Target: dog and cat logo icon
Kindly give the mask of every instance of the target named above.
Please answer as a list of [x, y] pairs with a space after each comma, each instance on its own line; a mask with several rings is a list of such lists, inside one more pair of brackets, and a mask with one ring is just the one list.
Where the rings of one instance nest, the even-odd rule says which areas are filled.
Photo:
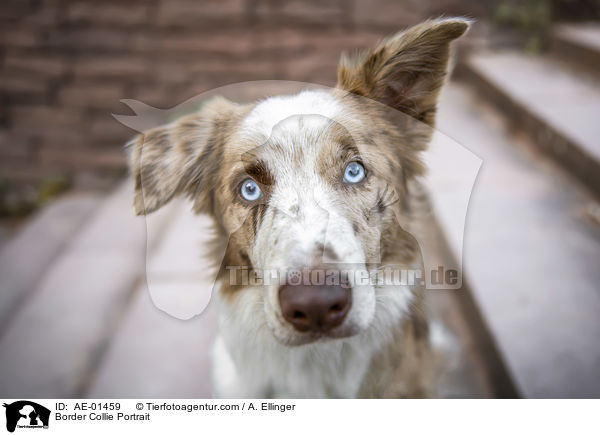
[[16, 428], [23, 429], [48, 428], [51, 411], [45, 407], [34, 402], [25, 400], [21, 400], [8, 404], [4, 403], [6, 418], [6, 428], [10, 433], [14, 432]]

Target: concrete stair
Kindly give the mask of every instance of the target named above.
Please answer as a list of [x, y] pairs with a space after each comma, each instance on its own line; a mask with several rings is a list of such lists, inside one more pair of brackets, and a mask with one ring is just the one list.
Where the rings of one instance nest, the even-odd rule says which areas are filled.
[[68, 243], [71, 235], [79, 229], [93, 213], [99, 205], [100, 199], [96, 194], [70, 194], [43, 210], [31, 219], [26, 228], [8, 241], [2, 248], [0, 252], [0, 315], [0, 331], [4, 329], [20, 306], [25, 301], [38, 283], [38, 279], [42, 276], [53, 261], [57, 252], [61, 251]]
[[569, 25], [564, 25], [556, 26], [551, 34], [551, 47], [554, 54], [577, 65], [587, 69], [592, 73], [597, 75], [600, 70], [600, 25], [597, 23], [587, 23], [589, 24]]
[[[452, 251], [463, 254], [467, 315], [475, 315], [482, 319], [489, 333], [483, 335], [499, 353], [499, 360], [505, 365], [519, 395], [525, 397], [600, 397], [600, 323], [598, 316], [600, 308], [600, 228], [596, 216], [600, 207], [597, 202], [600, 186], [600, 73], [564, 57], [564, 49], [556, 45], [552, 55], [530, 56], [513, 51], [473, 54], [458, 66], [457, 75], [463, 84], [449, 87], [443, 95], [438, 126], [441, 132], [450, 136], [484, 160], [470, 202], [463, 247], [449, 234], [456, 211], [433, 191], [441, 226]], [[600, 33], [587, 27], [580, 32], [563, 26], [554, 36], [584, 49], [583, 34], [587, 38], [585, 63], [589, 66], [597, 58]]]
[[[544, 55], [533, 56], [514, 51], [479, 53], [471, 56], [461, 63], [457, 71], [459, 78], [476, 87], [481, 95], [496, 105], [516, 127], [528, 133], [535, 143], [546, 153], [551, 155], [596, 194], [600, 195], [600, 126], [598, 120], [600, 112], [600, 72], [592, 65], [600, 59], [600, 27], [586, 27], [582, 29], [564, 26], [556, 29], [554, 56]], [[565, 47], [566, 42], [578, 46], [578, 50]], [[578, 63], [572, 62], [573, 57], [577, 59]], [[581, 67], [584, 62], [589, 68]]]
[[[600, 364], [600, 295], [598, 283], [600, 279], [600, 229], [585, 218], [584, 210], [595, 202], [591, 194], [552, 160], [538, 151], [526, 137], [515, 135], [503, 116], [476, 93], [461, 85], [449, 87], [443, 95], [439, 112], [439, 129], [482, 158], [483, 163], [471, 197], [465, 230], [463, 261], [466, 284], [463, 290], [467, 304], [464, 316], [481, 316], [490, 333], [491, 345], [498, 349], [519, 394], [524, 397], [600, 397], [600, 379], [597, 375]], [[453, 211], [433, 189], [434, 200], [442, 229], [447, 235]], [[452, 237], [447, 237], [452, 252], [461, 252]]]
[[[132, 186], [128, 183], [122, 185], [105, 199], [81, 194], [75, 203], [68, 197], [60, 200], [44, 212], [11, 241], [6, 244], [0, 254], [2, 275], [2, 302], [4, 321], [0, 336], [0, 367], [5, 373], [0, 380], [0, 394], [5, 397], [78, 397], [85, 391], [91, 375], [96, 369], [99, 359], [126, 309], [133, 290], [143, 276], [146, 249], [151, 252], [167, 216], [166, 212], [160, 213], [147, 222], [135, 218], [131, 210]], [[72, 215], [60, 216], [62, 210], [71, 211]], [[22, 267], [28, 273], [18, 274]], [[92, 214], [88, 210], [96, 204]]]

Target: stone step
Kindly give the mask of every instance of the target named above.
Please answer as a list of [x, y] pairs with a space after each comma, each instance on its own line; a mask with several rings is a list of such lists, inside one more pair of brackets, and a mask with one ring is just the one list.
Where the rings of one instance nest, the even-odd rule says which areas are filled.
[[552, 52], [563, 59], [576, 65], [585, 68], [591, 73], [600, 76], [600, 25], [597, 23], [586, 23], [584, 24], [565, 24], [556, 26], [551, 33], [551, 44]]
[[[599, 228], [584, 218], [584, 210], [596, 201], [576, 180], [523, 138], [513, 135], [503, 116], [484, 102], [480, 93], [460, 84], [451, 84], [443, 93], [439, 111], [438, 128], [481, 158], [483, 162], [471, 196], [464, 234], [464, 245], [449, 232], [456, 232], [456, 221], [460, 222], [462, 210], [446, 200], [448, 187], [462, 182], [460, 167], [455, 173], [456, 180], [446, 179], [443, 185], [432, 185], [433, 199], [439, 223], [454, 254], [462, 252], [466, 286], [458, 291], [472, 296], [473, 306], [465, 311], [465, 316], [480, 314], [516, 385], [518, 394], [524, 397], [600, 397], [600, 378], [597, 371], [600, 366], [600, 323], [597, 316], [600, 311], [600, 269], [597, 262], [600, 257]], [[529, 91], [539, 86], [531, 82]]]
[[575, 72], [560, 62], [548, 56], [530, 56], [516, 52], [509, 51], [494, 53], [480, 53], [467, 58], [458, 68], [459, 77], [477, 88], [479, 92], [492, 102], [519, 128], [527, 132], [539, 147], [552, 156], [566, 168], [578, 177], [592, 191], [600, 196], [600, 124], [597, 120], [600, 109], [600, 83], [587, 74]]
[[210, 347], [214, 338], [215, 320], [212, 307], [198, 317], [186, 320], [177, 319], [158, 309], [153, 302], [148, 288], [144, 285], [137, 289], [131, 308], [107, 350], [107, 354], [89, 388], [83, 395], [92, 398], [134, 398], [138, 397], [153, 398], [175, 397], [182, 398], [211, 398], [210, 365]]
[[210, 397], [209, 354], [215, 331], [215, 319], [212, 306], [202, 313], [210, 298], [215, 275], [205, 272], [211, 269], [202, 253], [206, 251], [205, 241], [211, 234], [211, 221], [206, 215], [194, 216], [186, 203], [176, 203], [169, 206], [177, 209], [172, 215], [167, 229], [158, 246], [147, 259], [146, 281], [138, 287], [134, 301], [121, 327], [117, 330], [98, 369], [98, 373], [85, 394], [89, 397], [115, 398], [122, 397], [191, 397]]
[[[37, 282], [31, 284], [34, 288], [3, 329], [0, 338], [0, 364], [3, 374], [0, 378], [0, 390], [5, 397], [61, 398], [78, 397], [86, 386], [107, 341], [119, 323], [122, 313], [126, 310], [133, 288], [143, 277], [146, 255], [156, 243], [168, 216], [168, 209], [147, 220], [135, 217], [132, 206], [133, 184], [127, 181], [108, 196], [79, 230], [71, 234], [65, 249], [53, 256], [52, 262]], [[22, 249], [25, 263], [28, 255], [35, 256], [37, 245], [34, 239]]]
[[50, 265], [68, 244], [70, 239], [88, 219], [100, 202], [100, 196], [96, 194], [84, 193], [64, 195], [42, 210], [19, 232], [3, 244], [0, 257], [0, 331], [4, 330], [13, 314], [17, 311], [20, 304], [32, 295], [38, 281]]

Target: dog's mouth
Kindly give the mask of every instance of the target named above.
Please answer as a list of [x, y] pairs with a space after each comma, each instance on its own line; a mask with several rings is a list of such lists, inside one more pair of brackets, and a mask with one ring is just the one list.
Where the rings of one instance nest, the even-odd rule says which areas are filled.
[[335, 340], [339, 340], [351, 337], [356, 335], [360, 332], [358, 328], [342, 326], [333, 330], [327, 331], [315, 331], [300, 333], [295, 333], [292, 335], [285, 338], [280, 337], [276, 334], [274, 334], [277, 340], [284, 345], [292, 347], [306, 345], [318, 342], [325, 342]]

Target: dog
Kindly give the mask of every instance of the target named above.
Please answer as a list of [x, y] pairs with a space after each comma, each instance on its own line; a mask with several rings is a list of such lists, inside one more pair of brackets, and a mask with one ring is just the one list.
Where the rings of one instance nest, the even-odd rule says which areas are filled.
[[[331, 398], [436, 397], [434, 357], [430, 339], [430, 326], [424, 307], [423, 283], [393, 284], [351, 279], [355, 275], [369, 275], [384, 267], [411, 270], [423, 270], [419, 248], [411, 234], [415, 222], [414, 205], [423, 194], [419, 181], [425, 170], [421, 156], [432, 136], [438, 95], [447, 75], [452, 42], [469, 28], [468, 20], [451, 18], [427, 21], [392, 36], [371, 49], [340, 58], [337, 87], [327, 90], [306, 90], [294, 95], [274, 96], [252, 104], [237, 104], [220, 97], [208, 101], [196, 112], [138, 135], [128, 143], [130, 169], [135, 181], [134, 207], [138, 216], [154, 212], [178, 195], [190, 197], [195, 212], [209, 214], [215, 222], [216, 242], [225, 252], [213, 294], [218, 314], [218, 331], [212, 354], [214, 396], [222, 398]], [[261, 271], [275, 271], [288, 277], [284, 280], [251, 282], [240, 276], [245, 273], [258, 277]], [[291, 284], [290, 270], [295, 277], [327, 270], [326, 281]]]

